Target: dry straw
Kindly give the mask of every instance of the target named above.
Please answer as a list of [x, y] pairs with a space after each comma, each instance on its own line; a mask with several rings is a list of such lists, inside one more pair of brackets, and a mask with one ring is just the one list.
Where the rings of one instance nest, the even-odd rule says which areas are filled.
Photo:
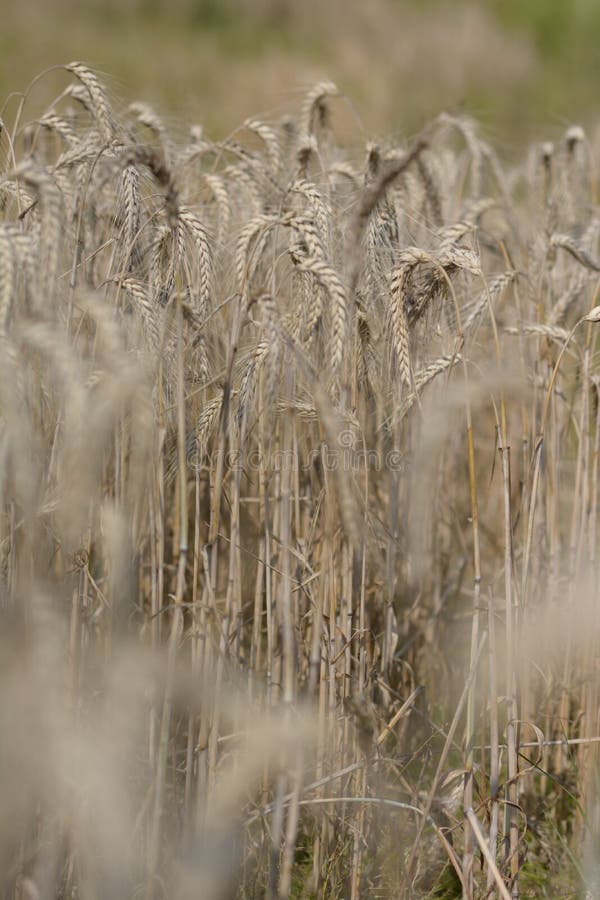
[[44, 74], [58, 81], [53, 106], [27, 124], [28, 92], [0, 135], [6, 168], [0, 177], [0, 733], [0, 880], [3, 897], [297, 898], [577, 896], [593, 886], [598, 836], [598, 495], [600, 452], [598, 353], [598, 221], [593, 212], [593, 142], [573, 128], [554, 147], [535, 147], [523, 164], [503, 167], [471, 119], [441, 115], [412, 144], [339, 145], [335, 115], [347, 101], [331, 82], [319, 83], [285, 122], [248, 118], [230, 139], [215, 143], [194, 125], [182, 146], [158, 113], [140, 102], [121, 114], [97, 74], [79, 62]]

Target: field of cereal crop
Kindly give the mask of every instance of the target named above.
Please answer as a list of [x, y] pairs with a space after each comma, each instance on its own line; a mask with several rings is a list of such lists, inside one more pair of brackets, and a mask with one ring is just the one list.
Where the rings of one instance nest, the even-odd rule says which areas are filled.
[[101, 73], [75, 61], [46, 70], [2, 112], [0, 198], [0, 891], [2, 898], [372, 898], [595, 897], [600, 892], [598, 514], [600, 436], [598, 140], [577, 124], [533, 141], [509, 162], [466, 113], [438, 113], [405, 136], [369, 137], [354, 98], [324, 79], [271, 115], [242, 117], [226, 136], [214, 138], [194, 120], [168, 119], [147, 102], [118, 100]]

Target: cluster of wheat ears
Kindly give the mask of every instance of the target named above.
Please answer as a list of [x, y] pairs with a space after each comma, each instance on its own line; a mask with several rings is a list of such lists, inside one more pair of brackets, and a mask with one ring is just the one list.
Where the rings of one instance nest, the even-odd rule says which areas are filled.
[[336, 140], [336, 115], [350, 108], [333, 83], [321, 83], [308, 93], [295, 115], [270, 122], [250, 118], [228, 139], [215, 143], [196, 125], [178, 139], [146, 103], [115, 111], [103, 83], [89, 67], [74, 63], [42, 75], [67, 85], [41, 117], [25, 118], [39, 81], [2, 110], [0, 204], [0, 894], [6, 898], [442, 897], [595, 896], [600, 828], [598, 789], [598, 472], [600, 441], [596, 174], [592, 142], [579, 127], [530, 150], [523, 163], [504, 167], [469, 118], [441, 115], [408, 143]]

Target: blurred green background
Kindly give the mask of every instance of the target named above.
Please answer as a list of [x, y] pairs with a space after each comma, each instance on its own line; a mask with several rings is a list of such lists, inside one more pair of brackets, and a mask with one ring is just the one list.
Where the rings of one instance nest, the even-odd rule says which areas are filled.
[[[90, 63], [108, 77], [111, 94], [118, 100], [151, 102], [170, 124], [182, 120], [200, 122], [214, 138], [225, 136], [248, 115], [277, 115], [289, 109], [316, 79], [331, 78], [348, 95], [367, 134], [411, 135], [441, 109], [466, 110], [476, 116], [496, 143], [517, 147], [533, 137], [550, 137], [575, 121], [591, 127], [600, 117], [598, 90], [600, 83], [600, 0], [483, 0], [479, 3], [443, 0], [125, 0], [5, 0], [0, 35], [0, 87], [2, 96], [24, 89], [35, 75], [48, 66], [77, 59]], [[30, 109], [47, 102], [62, 83], [55, 74], [39, 82], [31, 96]]]

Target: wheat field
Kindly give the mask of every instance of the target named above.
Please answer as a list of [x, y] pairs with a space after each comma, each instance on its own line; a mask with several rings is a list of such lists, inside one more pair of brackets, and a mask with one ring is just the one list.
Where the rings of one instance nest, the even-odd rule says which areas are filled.
[[336, 135], [336, 123], [351, 105], [331, 82], [318, 83], [283, 120], [246, 119], [229, 138], [215, 143], [195, 123], [174, 133], [147, 104], [116, 105], [93, 69], [77, 61], [38, 76], [56, 86], [55, 100], [41, 117], [28, 118], [32, 87], [3, 108], [0, 245], [0, 847], [2, 898], [175, 898], [504, 898], [600, 897], [598, 511], [600, 435], [598, 150], [593, 139], [573, 126], [556, 142], [533, 144], [516, 165], [502, 162], [470, 118], [441, 114], [410, 140], [370, 142]]

